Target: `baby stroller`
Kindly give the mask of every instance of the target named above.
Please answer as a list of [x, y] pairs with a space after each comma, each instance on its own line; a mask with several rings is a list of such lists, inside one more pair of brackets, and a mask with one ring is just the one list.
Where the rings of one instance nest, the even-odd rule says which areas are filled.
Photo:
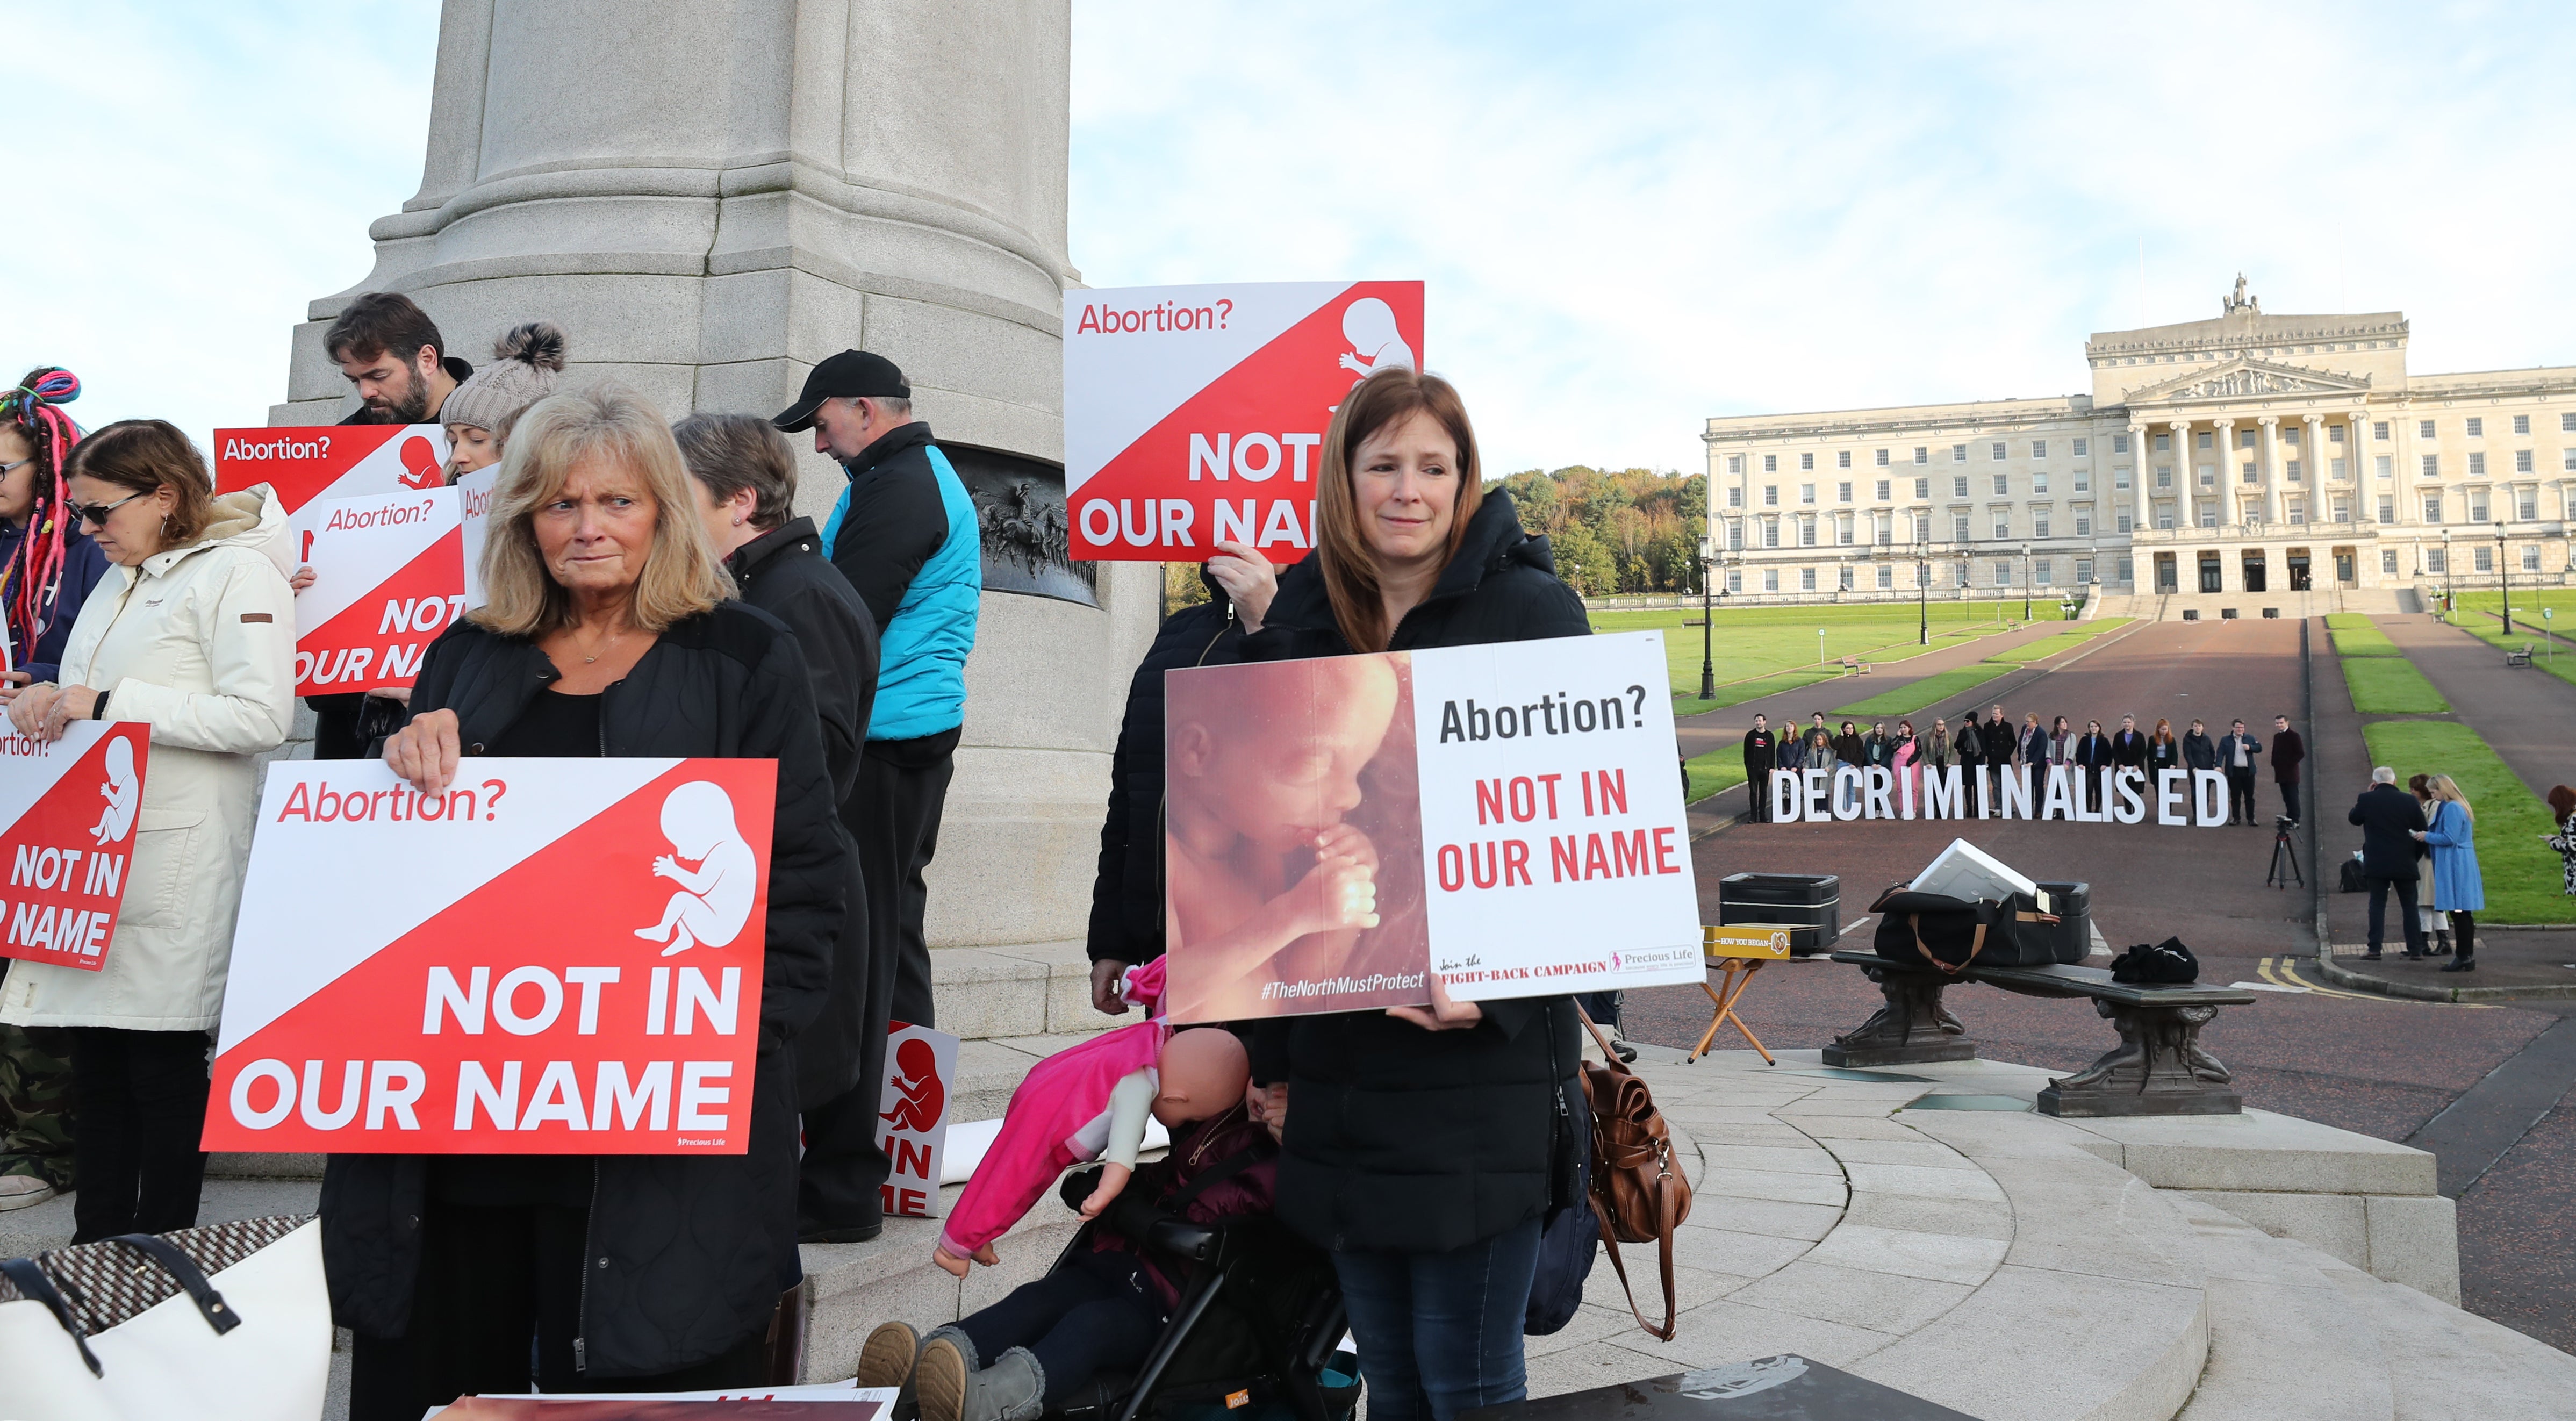
[[[1180, 1286], [1171, 1320], [1133, 1377], [1107, 1373], [1045, 1413], [1047, 1421], [1220, 1421], [1348, 1421], [1361, 1393], [1355, 1358], [1339, 1349], [1348, 1324], [1331, 1259], [1268, 1215], [1246, 1216], [1204, 1226], [1163, 1212], [1132, 1191], [1114, 1200], [1101, 1219], [1080, 1228], [1053, 1267], [1091, 1249], [1093, 1229], [1102, 1221], [1141, 1246]], [[1098, 1184], [1096, 1167], [1069, 1173], [1060, 1192], [1076, 1208]]]

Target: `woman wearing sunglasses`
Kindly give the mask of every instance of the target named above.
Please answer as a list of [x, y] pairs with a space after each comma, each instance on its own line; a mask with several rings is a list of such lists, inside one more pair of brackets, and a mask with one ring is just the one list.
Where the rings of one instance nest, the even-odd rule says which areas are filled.
[[208, 1033], [217, 1023], [258, 792], [255, 756], [281, 745], [291, 725], [295, 622], [287, 582], [288, 522], [267, 486], [216, 496], [201, 455], [173, 425], [153, 419], [108, 424], [74, 447], [65, 469], [71, 510], [112, 566], [73, 622], [57, 680], [35, 683], [10, 700], [9, 717], [20, 734], [53, 741], [76, 719], [140, 722], [152, 732], [122, 909], [100, 971], [18, 961], [0, 991], [0, 1022], [68, 1028], [74, 1090], [75, 1242], [193, 1225], [204, 1163], [198, 1147], [208, 1090]]

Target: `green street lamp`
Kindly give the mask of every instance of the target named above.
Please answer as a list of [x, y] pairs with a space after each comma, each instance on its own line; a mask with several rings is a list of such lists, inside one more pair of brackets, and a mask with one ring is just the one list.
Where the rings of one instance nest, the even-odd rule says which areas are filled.
[[1713, 608], [1712, 587], [1716, 562], [1716, 551], [1713, 539], [1704, 537], [1699, 546], [1703, 592], [1703, 664], [1699, 696], [1703, 700], [1713, 700], [1716, 693], [1713, 665]]

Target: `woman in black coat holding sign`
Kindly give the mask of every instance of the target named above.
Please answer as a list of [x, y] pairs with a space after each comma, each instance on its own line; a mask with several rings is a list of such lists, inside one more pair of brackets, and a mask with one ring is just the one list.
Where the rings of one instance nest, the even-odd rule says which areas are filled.
[[[1432, 1007], [1306, 1016], [1263, 1023], [1254, 1033], [1254, 1078], [1285, 1118], [1276, 1211], [1293, 1229], [1334, 1254], [1377, 1421], [1411, 1421], [1519, 1399], [1527, 1393], [1521, 1328], [1559, 1141], [1553, 1137], [1559, 1091], [1572, 1090], [1581, 1028], [1566, 996], [1454, 1004], [1435, 991]], [[1455, 389], [1439, 378], [1396, 367], [1370, 376], [1343, 400], [1323, 441], [1315, 553], [1283, 574], [1263, 630], [1246, 641], [1246, 660], [1273, 660], [1586, 635], [1590, 629], [1579, 598], [1556, 578], [1545, 542], [1526, 536], [1506, 493], [1482, 490], [1472, 428]]]
[[670, 430], [640, 397], [611, 384], [554, 396], [530, 408], [513, 433], [493, 501], [483, 572], [490, 600], [434, 643], [385, 760], [425, 794], [443, 791], [468, 756], [714, 757], [775, 760], [777, 772], [754, 1076], [748, 1084], [748, 1153], [735, 1155], [331, 1156], [321, 1199], [324, 1257], [336, 1320], [355, 1332], [351, 1417], [410, 1420], [465, 1393], [728, 1388], [762, 1381], [763, 1339], [781, 1292], [801, 1280], [796, 1249], [797, 1123], [790, 1041], [822, 1006], [848, 872], [806, 659], [783, 623], [737, 600], [711, 548]]

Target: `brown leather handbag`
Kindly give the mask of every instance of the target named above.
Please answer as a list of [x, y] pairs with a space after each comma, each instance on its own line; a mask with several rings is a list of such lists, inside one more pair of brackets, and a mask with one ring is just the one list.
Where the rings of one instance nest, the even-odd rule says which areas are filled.
[[[1674, 1229], [1688, 1217], [1692, 1192], [1679, 1163], [1672, 1158], [1669, 1129], [1653, 1101], [1649, 1087], [1620, 1062], [1607, 1039], [1578, 1004], [1576, 1011], [1602, 1048], [1603, 1063], [1581, 1063], [1581, 1080], [1591, 1117], [1590, 1196], [1604, 1244], [1640, 1327], [1661, 1340], [1673, 1339], [1677, 1318], [1673, 1255]], [[1658, 1243], [1665, 1318], [1660, 1325], [1647, 1321], [1637, 1306], [1618, 1246], [1622, 1243]]]

